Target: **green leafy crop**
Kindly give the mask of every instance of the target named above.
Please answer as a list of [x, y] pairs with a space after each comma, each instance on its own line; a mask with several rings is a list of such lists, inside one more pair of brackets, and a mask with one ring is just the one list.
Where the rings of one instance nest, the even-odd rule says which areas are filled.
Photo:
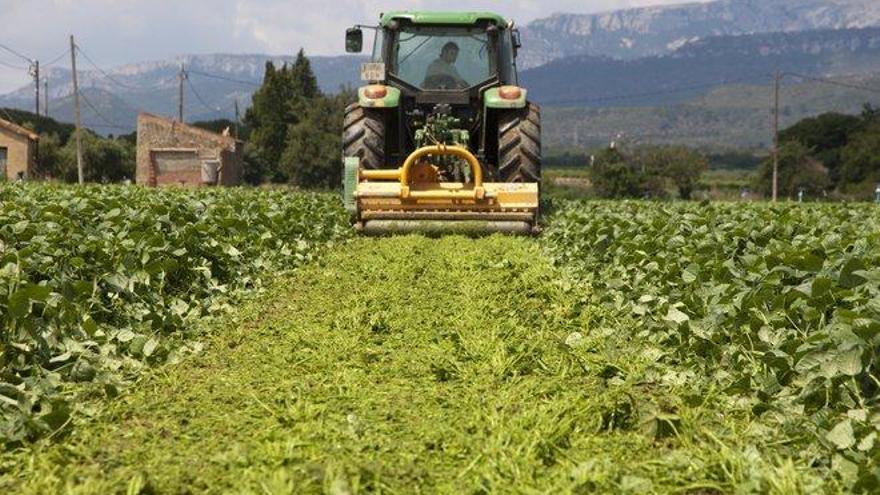
[[185, 341], [196, 318], [226, 312], [230, 298], [240, 291], [258, 288], [266, 277], [309, 261], [321, 247], [348, 234], [343, 211], [333, 195], [263, 190], [152, 190], [130, 187], [95, 187], [81, 188], [40, 185], [9, 184], [0, 186], [0, 443], [17, 442], [59, 430], [68, 422], [71, 408], [65, 384], [73, 382], [92, 384], [94, 393], [114, 394], [118, 384], [143, 366], [172, 360], [192, 347]]
[[594, 290], [593, 302], [638, 320], [634, 333], [664, 350], [660, 363], [692, 370], [688, 385], [706, 395], [721, 390], [732, 408], [747, 408], [758, 423], [784, 433], [808, 463], [835, 471], [848, 487], [870, 491], [878, 488], [880, 451], [875, 445], [880, 425], [878, 409], [880, 318], [880, 209], [870, 205], [669, 204], [630, 202], [568, 202], [561, 205], [544, 240], [546, 248], [562, 265], [574, 267], [580, 279]]

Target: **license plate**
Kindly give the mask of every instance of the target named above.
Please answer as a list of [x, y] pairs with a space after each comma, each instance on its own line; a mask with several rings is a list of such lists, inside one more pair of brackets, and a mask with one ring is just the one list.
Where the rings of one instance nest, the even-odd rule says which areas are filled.
[[386, 74], [385, 63], [365, 63], [361, 65], [361, 80], [368, 82], [380, 82], [385, 80]]

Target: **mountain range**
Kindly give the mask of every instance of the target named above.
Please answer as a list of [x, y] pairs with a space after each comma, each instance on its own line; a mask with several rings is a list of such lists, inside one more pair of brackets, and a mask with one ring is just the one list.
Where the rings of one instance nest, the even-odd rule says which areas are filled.
[[[556, 14], [522, 26], [524, 45], [519, 54], [520, 84], [530, 89], [530, 97], [572, 123], [578, 108], [611, 109], [620, 107], [659, 108], [691, 103], [695, 99], [725, 94], [724, 89], [741, 85], [768, 85], [772, 73], [778, 70], [815, 78], [850, 78], [880, 73], [880, 0], [720, 0], [712, 2], [628, 9], [598, 14]], [[254, 54], [184, 55], [176, 58], [103, 69], [86, 65], [80, 74], [85, 124], [105, 134], [131, 132], [138, 110], [164, 115], [176, 115], [180, 65], [184, 66], [188, 75], [184, 96], [185, 117], [189, 121], [234, 117], [236, 102], [242, 112], [249, 105], [251, 94], [260, 85], [266, 62], [291, 63], [295, 57]], [[309, 57], [322, 89], [330, 93], [345, 85], [358, 85], [358, 67], [366, 58], [358, 56]], [[65, 122], [73, 119], [71, 71], [59, 66], [46, 70], [49, 81], [49, 115]], [[0, 106], [33, 109], [33, 87], [25, 87], [0, 97]], [[856, 107], [870, 97], [866, 94], [847, 92], [848, 101], [837, 106]], [[812, 100], [805, 113], [828, 110], [820, 100]], [[545, 131], [556, 133], [559, 126], [547, 125]], [[742, 107], [729, 106], [726, 111], [744, 111]], [[550, 136], [549, 142], [563, 142]]]
[[[159, 115], [176, 115], [178, 110], [179, 75], [181, 67], [185, 68], [187, 79], [184, 89], [185, 118], [190, 121], [234, 117], [236, 101], [242, 113], [249, 106], [252, 92], [261, 85], [267, 61], [279, 66], [295, 61], [294, 56], [273, 56], [254, 54], [183, 55], [170, 60], [131, 64], [104, 70], [94, 67], [89, 70], [78, 70], [81, 93], [85, 97], [83, 101], [83, 120], [102, 133], [126, 132], [132, 130], [138, 112], [142, 109]], [[357, 84], [357, 69], [364, 58], [353, 56], [309, 57], [314, 71], [323, 91], [337, 92], [341, 86]], [[53, 67], [44, 72], [48, 78], [49, 116], [62, 121], [72, 121], [74, 113], [72, 96], [73, 90], [71, 71], [63, 67]], [[34, 110], [33, 86], [27, 86], [0, 97], [0, 106]]]
[[876, 0], [720, 0], [715, 2], [634, 8], [590, 15], [570, 14], [556, 14], [544, 19], [533, 21], [523, 28], [524, 45], [520, 67], [528, 69], [561, 58], [574, 55], [588, 55], [627, 59], [668, 54], [691, 42], [710, 37], [776, 32], [860, 28], [880, 25], [880, 3]]
[[580, 106], [595, 107], [674, 104], [708, 92], [717, 87], [737, 83], [769, 83], [776, 71], [812, 77], [836, 77], [880, 72], [880, 27], [859, 29], [820, 30], [786, 33], [765, 33], [750, 35], [712, 37], [688, 43], [668, 55], [625, 60], [585, 55], [565, 57], [523, 72], [521, 76], [521, 83], [530, 90], [531, 97], [545, 106]]

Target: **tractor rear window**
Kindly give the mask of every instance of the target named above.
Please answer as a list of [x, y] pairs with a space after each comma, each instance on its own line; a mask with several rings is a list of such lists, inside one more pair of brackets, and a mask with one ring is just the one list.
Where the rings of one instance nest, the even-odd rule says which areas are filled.
[[423, 89], [432, 90], [455, 90], [471, 87], [492, 77], [497, 69], [490, 50], [489, 37], [484, 29], [442, 27], [438, 26], [424, 27], [411, 26], [400, 30], [394, 58], [394, 72], [396, 76], [408, 83]]

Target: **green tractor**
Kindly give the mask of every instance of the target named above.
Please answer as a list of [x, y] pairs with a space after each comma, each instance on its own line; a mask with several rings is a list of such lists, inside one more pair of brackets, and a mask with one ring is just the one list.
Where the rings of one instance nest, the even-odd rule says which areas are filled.
[[527, 90], [518, 86], [516, 60], [521, 38], [513, 23], [496, 14], [477, 12], [393, 12], [381, 15], [378, 27], [357, 26], [346, 30], [346, 52], [361, 53], [365, 28], [375, 30], [374, 48], [371, 61], [362, 65], [360, 78], [367, 84], [358, 90], [358, 102], [346, 108], [343, 136], [345, 202], [357, 230], [370, 234], [402, 232], [538, 233], [539, 184], [541, 177], [541, 127], [539, 107], [527, 100]]

